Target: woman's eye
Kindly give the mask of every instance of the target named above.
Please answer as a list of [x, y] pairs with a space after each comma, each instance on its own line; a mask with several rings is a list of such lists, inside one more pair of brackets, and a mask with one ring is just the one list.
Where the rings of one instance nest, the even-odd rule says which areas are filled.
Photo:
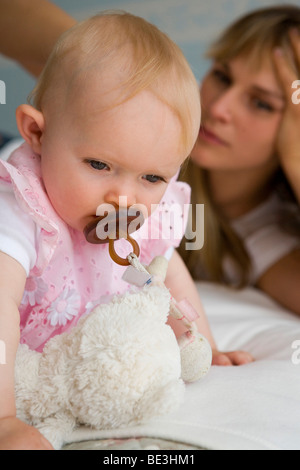
[[88, 162], [91, 167], [96, 170], [101, 170], [108, 169], [107, 165], [104, 163], [100, 161], [90, 160]]
[[165, 181], [162, 177], [155, 175], [145, 175], [143, 178], [149, 182], [152, 183], [156, 183], [160, 181]]
[[219, 82], [225, 85], [230, 85], [231, 83], [231, 79], [227, 73], [219, 69], [214, 69], [212, 72], [213, 77]]
[[255, 108], [261, 110], [271, 112], [275, 109], [267, 102], [258, 98], [253, 98], [252, 101]]

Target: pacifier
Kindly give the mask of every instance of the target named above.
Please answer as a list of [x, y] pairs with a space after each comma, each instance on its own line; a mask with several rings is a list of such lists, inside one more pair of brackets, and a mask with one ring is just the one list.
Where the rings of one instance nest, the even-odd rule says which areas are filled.
[[134, 254], [139, 258], [140, 250], [138, 243], [129, 235], [141, 227], [145, 220], [141, 211], [137, 210], [133, 216], [130, 212], [130, 209], [126, 209], [116, 208], [116, 210], [106, 211], [105, 214], [97, 217], [85, 226], [84, 233], [86, 239], [89, 243], [96, 244], [109, 243], [109, 253], [114, 262], [122, 266], [127, 266], [130, 264], [127, 258], [120, 257], [117, 253], [114, 246], [115, 241], [124, 238], [131, 244]]

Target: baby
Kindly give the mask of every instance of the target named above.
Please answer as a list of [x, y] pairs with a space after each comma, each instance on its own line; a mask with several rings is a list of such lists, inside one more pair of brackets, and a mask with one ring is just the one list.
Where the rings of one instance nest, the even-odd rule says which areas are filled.
[[[129, 286], [122, 278], [125, 268], [113, 262], [109, 255], [107, 244], [91, 244], [85, 238], [84, 229], [96, 219], [98, 207], [104, 204], [126, 208], [140, 204], [160, 235], [151, 240], [146, 235], [147, 223], [133, 234], [140, 247], [140, 261], [148, 265], [154, 256], [172, 252], [166, 284], [178, 301], [187, 297], [198, 312], [203, 310], [196, 289], [185, 266], [174, 249], [180, 241], [170, 234], [163, 237], [161, 219], [163, 208], [181, 207], [184, 218], [184, 205], [189, 203], [189, 188], [183, 183], [176, 182], [176, 175], [191, 151], [199, 132], [200, 110], [198, 86], [190, 69], [180, 50], [167, 36], [142, 19], [126, 13], [105, 13], [79, 23], [64, 34], [54, 49], [32, 95], [34, 106], [23, 104], [17, 110], [17, 124], [25, 143], [11, 155], [8, 163], [0, 162], [0, 322], [1, 340], [6, 344], [6, 365], [0, 365], [0, 449], [50, 449], [50, 445], [37, 431], [15, 418], [14, 387], [14, 360], [19, 341], [40, 352], [49, 338], [68, 330], [104, 296], [125, 291]], [[214, 364], [228, 362], [238, 364], [250, 361], [250, 357], [243, 353], [218, 353], [203, 312], [198, 321], [199, 330], [208, 338], [214, 350]], [[129, 246], [127, 240], [118, 240], [118, 252], [125, 256]], [[180, 328], [173, 324], [176, 335], [181, 334]]]

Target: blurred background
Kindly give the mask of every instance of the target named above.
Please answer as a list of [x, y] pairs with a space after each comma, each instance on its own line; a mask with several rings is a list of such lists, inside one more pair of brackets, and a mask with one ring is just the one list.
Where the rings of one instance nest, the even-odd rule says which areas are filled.
[[[100, 11], [110, 9], [118, 9], [125, 10], [143, 17], [156, 25], [165, 32], [181, 47], [191, 66], [197, 79], [200, 80], [210, 64], [203, 57], [207, 47], [224, 27], [237, 17], [249, 11], [260, 7], [278, 4], [299, 4], [299, 0], [280, 1], [276, 0], [84, 0], [55, 0], [54, 3], [72, 15], [75, 19], [80, 20], [92, 15]], [[34, 86], [35, 81], [32, 77], [13, 62], [0, 55], [0, 79], [6, 84], [6, 104], [0, 104], [0, 130], [17, 137], [18, 133], [15, 121], [15, 110], [18, 105], [25, 102], [28, 94]]]

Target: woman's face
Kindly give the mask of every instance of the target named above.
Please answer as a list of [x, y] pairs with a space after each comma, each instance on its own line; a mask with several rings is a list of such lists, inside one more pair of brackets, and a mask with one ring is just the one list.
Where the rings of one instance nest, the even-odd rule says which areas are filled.
[[254, 70], [250, 67], [245, 58], [238, 57], [225, 63], [215, 63], [204, 79], [201, 86], [202, 124], [198, 139], [192, 153], [194, 162], [209, 170], [241, 170], [259, 168], [271, 165], [273, 160], [276, 165], [276, 137], [285, 105], [285, 99], [271, 62], [264, 62], [259, 70]]

